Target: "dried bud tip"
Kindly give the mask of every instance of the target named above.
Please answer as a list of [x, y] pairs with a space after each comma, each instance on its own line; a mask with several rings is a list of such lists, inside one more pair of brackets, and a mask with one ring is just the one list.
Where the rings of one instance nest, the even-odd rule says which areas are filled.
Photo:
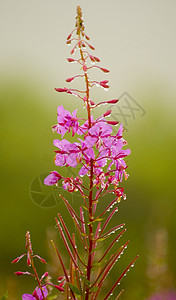
[[109, 100], [107, 103], [115, 104], [116, 103], [120, 100], [116, 99], [112, 99], [114, 100]]
[[116, 121], [107, 121], [108, 124], [112, 125], [116, 125], [120, 122]]

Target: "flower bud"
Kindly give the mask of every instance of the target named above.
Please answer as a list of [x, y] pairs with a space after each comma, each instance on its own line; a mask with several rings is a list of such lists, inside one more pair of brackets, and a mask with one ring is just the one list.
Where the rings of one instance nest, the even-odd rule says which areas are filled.
[[63, 290], [62, 286], [58, 285], [60, 286], [55, 285], [53, 286], [61, 292], [64, 292], [64, 288]]
[[66, 88], [56, 88], [54, 89], [58, 92], [67, 92], [69, 90]]
[[100, 81], [100, 84], [106, 84], [110, 81], [106, 80], [102, 80], [104, 81]]
[[85, 37], [87, 40], [91, 40], [90, 39], [86, 34]]
[[108, 124], [112, 125], [116, 125], [120, 122], [116, 121], [107, 121]]
[[108, 87], [109, 89], [109, 85], [108, 85], [104, 83], [100, 82], [100, 84], [102, 87], [107, 89]]
[[57, 281], [60, 281], [65, 277], [61, 276], [57, 278]]
[[83, 69], [85, 73], [87, 71], [87, 67], [83, 62]]
[[120, 100], [117, 99], [115, 99], [107, 101], [107, 103], [115, 104], [116, 103]]
[[95, 50], [95, 49], [92, 45], [89, 44], [87, 45], [91, 48], [89, 49]]
[[94, 56], [95, 61], [100, 62], [100, 59], [99, 58]]
[[[42, 258], [38, 255], [34, 255], [33, 257], [37, 257], [41, 262], [47, 264], [47, 262]], [[51, 172], [54, 173], [58, 173], [56, 172]]]
[[22, 254], [22, 255], [13, 260], [11, 263], [17, 263], [20, 259], [26, 255], [27, 254]]
[[73, 34], [69, 34], [67, 38], [67, 40], [70, 40], [71, 37], [72, 35]]
[[13, 274], [16, 274], [18, 276], [24, 275], [26, 273], [24, 272], [18, 271]]
[[31, 265], [31, 260], [29, 256], [27, 259], [27, 266], [30, 267]]
[[74, 62], [75, 60], [71, 58], [67, 58], [68, 62]]
[[66, 44], [71, 44], [71, 40], [67, 40]]
[[19, 261], [19, 257], [15, 259], [10, 263], [17, 263]]
[[66, 79], [66, 82], [70, 82], [75, 78], [73, 77]]
[[90, 104], [93, 105], [95, 105], [95, 103], [91, 100], [90, 99]]
[[100, 68], [103, 72], [107, 73], [110, 72], [109, 70], [104, 68]]
[[108, 110], [107, 112], [102, 115], [105, 117], [107, 116], [110, 115], [112, 110]]

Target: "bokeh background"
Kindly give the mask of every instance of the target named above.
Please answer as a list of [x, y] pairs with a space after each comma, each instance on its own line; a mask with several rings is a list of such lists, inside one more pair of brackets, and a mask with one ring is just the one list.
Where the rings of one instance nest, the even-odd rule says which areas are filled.
[[[1, 199], [0, 216], [0, 298], [8, 290], [10, 299], [21, 299], [22, 292], [31, 293], [34, 286], [30, 278], [16, 278], [13, 272], [27, 268], [23, 262], [14, 266], [10, 264], [13, 259], [25, 251], [25, 232], [30, 230], [35, 252], [49, 260], [49, 267], [53, 273], [60, 269], [59, 264], [55, 262], [49, 240], [53, 238], [58, 239], [54, 218], [59, 210], [66, 215], [64, 206], [59, 200], [55, 203], [49, 202], [45, 205], [31, 191], [38, 190], [38, 179], [54, 169], [52, 139], [51, 126], [56, 123], [56, 106], [63, 104], [66, 109], [74, 110], [77, 106], [81, 115], [81, 103], [77, 99], [54, 92], [54, 87], [66, 86], [65, 79], [78, 72], [77, 66], [67, 63], [66, 59], [69, 55], [70, 48], [65, 44], [66, 37], [74, 27], [76, 6], [81, 4], [87, 33], [91, 38], [91, 42], [96, 48], [95, 55], [101, 58], [102, 65], [112, 71], [107, 75], [101, 74], [97, 71], [94, 75], [101, 79], [109, 79], [111, 88], [108, 93], [98, 90], [93, 94], [96, 99], [111, 99], [120, 97], [119, 107], [123, 110], [123, 115], [115, 105], [113, 116], [123, 122], [126, 129], [125, 135], [132, 153], [128, 161], [130, 177], [125, 184], [127, 199], [120, 204], [115, 223], [125, 222], [128, 230], [123, 240], [130, 239], [130, 245], [123, 257], [121, 265], [126, 264], [138, 253], [141, 257], [120, 285], [126, 290], [120, 299], [129, 300], [148, 299], [153, 293], [176, 289], [176, 268], [175, 175], [176, 160], [175, 156], [176, 136], [175, 114], [176, 106], [176, 38], [175, 34], [176, 24], [175, 12], [176, 4], [175, 0], [143, 0], [123, 1], [115, 0], [105, 1], [67, 0], [63, 1], [21, 0], [14, 1], [0, 0], [0, 93], [1, 167], [0, 180], [1, 186], [0, 195]], [[128, 103], [133, 107], [132, 111], [123, 107]], [[49, 192], [41, 189], [39, 196]], [[120, 271], [118, 265], [113, 277]]]

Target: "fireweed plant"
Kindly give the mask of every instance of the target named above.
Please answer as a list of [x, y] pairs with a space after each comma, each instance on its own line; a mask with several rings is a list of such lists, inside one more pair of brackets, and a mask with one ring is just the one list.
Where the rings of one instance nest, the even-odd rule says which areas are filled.
[[[99, 86], [107, 90], [109, 87], [108, 80], [98, 81], [89, 79], [89, 71], [95, 67], [104, 73], [108, 73], [110, 71], [99, 66], [100, 59], [89, 52], [88, 49], [96, 50], [89, 42], [90, 38], [85, 33], [81, 9], [78, 5], [77, 10], [76, 23], [75, 28], [67, 38], [67, 45], [75, 44], [70, 52], [72, 56], [77, 51], [79, 58], [67, 58], [68, 62], [72, 63], [77, 63], [80, 67], [82, 73], [65, 80], [69, 83], [78, 78], [83, 78], [85, 85], [85, 89], [81, 90], [64, 87], [65, 88], [55, 88], [56, 92], [65, 93], [78, 97], [82, 102], [87, 112], [87, 119], [77, 117], [77, 109], [71, 113], [63, 108], [63, 106], [59, 106], [57, 110], [57, 124], [51, 128], [59, 134], [60, 139], [55, 139], [53, 143], [56, 148], [55, 165], [61, 167], [70, 167], [74, 168], [79, 167], [79, 174], [75, 177], [64, 177], [56, 171], [52, 171], [44, 180], [45, 185], [57, 185], [61, 179], [63, 188], [70, 193], [78, 193], [82, 198], [82, 203], [79, 212], [74, 209], [72, 204], [61, 194], [60, 196], [64, 202], [78, 234], [71, 233], [60, 213], [56, 219], [56, 224], [69, 258], [69, 266], [65, 265], [60, 253], [53, 240], [52, 243], [61, 265], [64, 274], [58, 278], [59, 284], [55, 285], [48, 280], [48, 272], [44, 273], [40, 279], [33, 262], [36, 256], [42, 262], [46, 263], [42, 258], [33, 254], [29, 231], [26, 235], [26, 247], [27, 253], [22, 255], [12, 262], [18, 262], [23, 256], [27, 255], [27, 265], [33, 268], [34, 274], [20, 271], [16, 272], [17, 275], [29, 275], [34, 276], [37, 282], [37, 286], [32, 295], [24, 294], [22, 300], [33, 299], [49, 299], [49, 287], [53, 287], [63, 293], [63, 299], [75, 299], [86, 300], [107, 299], [113, 295], [114, 291], [122, 279], [133, 265], [138, 256], [133, 259], [131, 263], [127, 266], [119, 277], [115, 279], [105, 296], [102, 293], [102, 288], [111, 270], [124, 251], [127, 247], [129, 241], [120, 247], [116, 247], [116, 243], [126, 230], [123, 224], [110, 227], [111, 220], [118, 210], [117, 205], [121, 200], [127, 198], [121, 185], [123, 178], [127, 179], [128, 175], [126, 171], [127, 165], [123, 159], [130, 154], [130, 149], [122, 149], [128, 143], [122, 138], [123, 128], [122, 124], [120, 124], [116, 134], [113, 134], [113, 126], [117, 125], [118, 121], [108, 121], [107, 118], [111, 115], [111, 110], [108, 110], [102, 115], [96, 119], [93, 118], [93, 111], [102, 105], [109, 104], [115, 104], [119, 101], [116, 99], [96, 103], [91, 99], [90, 92], [94, 86]], [[114, 197], [109, 202], [106, 208], [101, 209], [101, 198], [107, 199], [111, 193]], [[103, 242], [109, 238], [113, 233], [116, 233], [116, 237], [112, 239], [106, 249], [103, 250]], [[72, 137], [76, 137], [76, 141], [72, 143], [63, 138], [66, 133], [72, 133]], [[123, 291], [122, 289], [114, 299], [118, 299]], [[86, 178], [88, 178], [88, 185]]]

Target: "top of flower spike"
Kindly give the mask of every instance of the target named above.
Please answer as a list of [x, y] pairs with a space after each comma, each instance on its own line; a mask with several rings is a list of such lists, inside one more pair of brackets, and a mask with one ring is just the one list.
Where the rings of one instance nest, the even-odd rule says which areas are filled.
[[78, 36], [81, 32], [84, 36], [83, 32], [85, 28], [83, 24], [82, 11], [80, 6], [78, 6], [77, 9], [77, 13], [75, 27], [77, 28], [77, 32], [76, 32]]

